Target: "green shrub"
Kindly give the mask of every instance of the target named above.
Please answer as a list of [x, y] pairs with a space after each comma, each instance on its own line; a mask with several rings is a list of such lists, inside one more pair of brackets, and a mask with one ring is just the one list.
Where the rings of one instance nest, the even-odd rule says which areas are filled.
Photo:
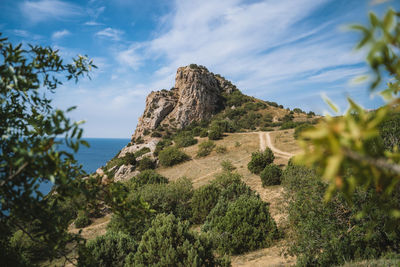
[[214, 183], [205, 185], [195, 190], [193, 196], [191, 203], [192, 211], [192, 222], [197, 223], [203, 223], [205, 219], [209, 213], [214, 207], [217, 203], [221, 189]]
[[157, 138], [162, 137], [162, 134], [160, 132], [156, 131], [154, 131], [153, 133], [152, 131], [151, 137], [156, 137]]
[[260, 171], [263, 171], [265, 167], [273, 162], [275, 158], [273, 153], [271, 149], [270, 148], [266, 148], [266, 150], [262, 152], [254, 152], [253, 151], [251, 160], [248, 164], [248, 169], [253, 173], [258, 174], [262, 172]]
[[[294, 231], [289, 252], [296, 255], [298, 266], [326, 266], [339, 265], [349, 261], [376, 258], [380, 257], [389, 252], [399, 253], [400, 231], [399, 227], [392, 224], [393, 222], [385, 210], [387, 207], [400, 206], [400, 193], [398, 187], [392, 196], [388, 196], [384, 203], [379, 203], [375, 188], [366, 191], [362, 190], [356, 191], [352, 200], [353, 206], [346, 202], [342, 194], [335, 195], [330, 202], [324, 203], [324, 196], [327, 186], [315, 172], [315, 171], [299, 165], [289, 165], [283, 173], [282, 184], [285, 189], [285, 198], [288, 203], [289, 227]], [[364, 216], [357, 220], [357, 216], [363, 210]]]
[[207, 137], [208, 135], [208, 130], [206, 129], [202, 129], [202, 130], [199, 135], [199, 137]]
[[262, 182], [262, 186], [264, 187], [266, 186], [277, 185], [281, 184], [281, 179], [282, 171], [278, 166], [274, 164], [269, 164], [271, 165], [267, 165], [264, 169], [260, 174], [260, 175]]
[[204, 129], [202, 127], [198, 126], [197, 126], [193, 128], [192, 131], [193, 136], [200, 136], [202, 132]]
[[[150, 148], [146, 147], [144, 147], [134, 153], [134, 157], [137, 158], [151, 151]], [[127, 154], [129, 154], [128, 152]]]
[[240, 196], [244, 194], [249, 195], [255, 195], [255, 193], [241, 180], [241, 176], [236, 173], [225, 172], [217, 175], [215, 180], [212, 181], [211, 184], [203, 186], [198, 189], [194, 192], [191, 204], [193, 216], [192, 221], [196, 223], [202, 223], [205, 219], [211, 210], [214, 208], [218, 201], [224, 200], [229, 201], [236, 199]]
[[296, 127], [294, 133], [294, 138], [297, 139], [298, 139], [302, 132], [309, 129], [313, 127], [311, 124], [307, 123], [303, 123], [297, 126]]
[[157, 173], [156, 171], [152, 170], [145, 170], [143, 171], [135, 177], [131, 178], [129, 182], [134, 184], [138, 186], [142, 186], [148, 184], [156, 184], [167, 183], [169, 182], [167, 178]]
[[219, 252], [223, 253], [238, 254], [249, 251], [269, 246], [278, 235], [277, 227], [269, 212], [268, 204], [262, 201], [257, 197], [253, 196], [243, 195], [233, 201], [220, 200], [207, 217], [206, 222], [203, 227], [203, 230], [209, 233], [212, 237]]
[[232, 162], [228, 160], [225, 160], [221, 162], [221, 167], [222, 167], [224, 171], [229, 172], [230, 172], [236, 169], [236, 168], [232, 163]]
[[240, 147], [241, 145], [241, 143], [237, 141], [235, 141], [235, 147]]
[[293, 111], [295, 113], [299, 113], [297, 114], [301, 113], [304, 113], [304, 111], [303, 111], [299, 108], [294, 108]]
[[110, 267], [114, 266], [118, 267], [121, 266], [121, 267], [125, 266], [126, 260], [129, 255], [134, 255], [137, 249], [137, 244], [133, 238], [126, 234], [119, 232], [110, 232], [105, 235], [96, 237], [96, 239], [88, 241], [85, 247], [81, 247], [79, 250], [78, 266], [91, 267], [91, 266]]
[[280, 130], [290, 129], [294, 128], [299, 125], [298, 123], [291, 121], [287, 121], [289, 122], [285, 122], [281, 125]]
[[129, 266], [217, 266], [230, 266], [229, 261], [225, 261], [216, 258], [213, 254], [211, 243], [206, 239], [197, 235], [189, 230], [189, 223], [180, 221], [171, 215], [159, 214], [152, 223], [152, 227], [145, 233], [138, 247], [137, 252], [134, 256], [127, 259]]
[[222, 128], [218, 127], [219, 126], [214, 126], [213, 129], [212, 127], [208, 133], [208, 136], [209, 140], [217, 140], [222, 138], [223, 136], [223, 132]]
[[91, 221], [89, 217], [86, 212], [81, 211], [78, 213], [78, 217], [75, 219], [74, 224], [76, 228], [83, 228], [91, 224]]
[[193, 189], [191, 181], [186, 178], [181, 178], [176, 181], [166, 184], [152, 184], [146, 185], [134, 192], [135, 196], [140, 197], [150, 205], [151, 209], [153, 209], [158, 213], [167, 213], [165, 214], [173, 213], [177, 217], [184, 219], [188, 219], [192, 217], [192, 214], [190, 202], [193, 195]]
[[159, 152], [165, 148], [172, 145], [173, 144], [171, 140], [169, 139], [163, 139], [159, 141], [156, 146], [154, 153], [155, 156], [158, 156]]
[[223, 154], [227, 152], [227, 150], [226, 146], [223, 146], [221, 145], [216, 147], [216, 152], [219, 154]]
[[138, 169], [141, 171], [150, 169], [154, 169], [156, 166], [154, 160], [149, 157], [144, 157], [139, 161], [138, 165]]
[[151, 221], [155, 218], [155, 214], [150, 212], [140, 213], [133, 209], [125, 213], [120, 214], [118, 213], [113, 213], [110, 221], [107, 226], [107, 233], [112, 232], [117, 232], [115, 233], [121, 232], [129, 235], [135, 240], [141, 240], [143, 234], [148, 230], [151, 225]]
[[159, 153], [159, 160], [161, 165], [166, 166], [172, 166], [180, 163], [185, 161], [189, 159], [189, 156], [183, 152], [178, 149], [178, 148], [174, 146], [172, 147], [168, 147], [163, 150]]
[[215, 146], [216, 146], [214, 142], [210, 140], [208, 141], [206, 141], [200, 144], [199, 143], [198, 149], [199, 147], [197, 154], [198, 157], [204, 157], [210, 154]]
[[183, 131], [175, 136], [174, 139], [175, 144], [178, 148], [182, 147], [186, 147], [191, 146], [197, 143], [198, 142], [197, 139], [195, 139], [192, 133], [188, 131]]

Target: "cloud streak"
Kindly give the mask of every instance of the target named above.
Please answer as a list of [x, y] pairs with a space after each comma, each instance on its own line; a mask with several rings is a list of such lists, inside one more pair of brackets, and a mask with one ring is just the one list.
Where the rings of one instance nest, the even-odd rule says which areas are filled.
[[118, 41], [121, 40], [121, 36], [125, 33], [123, 31], [109, 27], [97, 32], [95, 35], [99, 37], [109, 39], [114, 41]]
[[42, 0], [38, 1], [25, 1], [20, 4], [20, 9], [24, 16], [29, 20], [34, 23], [41, 22], [51, 19], [64, 20], [69, 18], [83, 15], [82, 9], [77, 5], [66, 2], [59, 0]]

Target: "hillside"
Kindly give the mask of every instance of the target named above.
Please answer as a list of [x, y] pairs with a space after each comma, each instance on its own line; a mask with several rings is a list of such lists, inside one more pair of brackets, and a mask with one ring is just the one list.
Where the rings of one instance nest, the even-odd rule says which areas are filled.
[[[224, 172], [222, 165], [229, 164], [234, 173], [240, 175], [242, 181], [254, 192], [259, 195], [261, 200], [268, 203], [270, 212], [280, 231], [285, 231], [287, 215], [284, 209], [283, 188], [279, 185], [263, 187], [259, 176], [250, 172], [247, 166], [252, 157], [252, 152], [265, 151], [267, 147], [271, 148], [275, 155], [274, 163], [282, 168], [299, 149], [293, 137], [294, 127], [308, 122], [313, 123], [319, 118], [312, 112], [307, 114], [299, 109], [290, 110], [273, 102], [265, 101], [244, 95], [237, 87], [221, 76], [208, 71], [204, 66], [192, 65], [178, 68], [174, 87], [170, 90], [163, 90], [150, 93], [146, 100], [146, 107], [129, 144], [120, 151], [117, 156], [96, 172], [106, 184], [119, 181], [128, 181], [148, 169], [153, 169], [172, 183], [186, 177], [196, 190], [212, 183], [217, 176]], [[267, 266], [286, 265], [295, 261], [292, 257], [286, 258], [281, 255], [286, 241], [280, 238], [269, 247], [232, 257], [232, 266]], [[111, 217], [106, 214], [104, 218], [94, 219], [92, 224], [84, 228], [82, 233], [85, 238], [91, 239], [105, 233]], [[175, 148], [185, 156], [185, 160], [164, 164], [162, 153]], [[199, 154], [205, 144], [212, 144], [213, 148], [203, 155]], [[73, 232], [79, 231], [71, 228]]]
[[[189, 144], [195, 144], [193, 137], [206, 137], [211, 133], [211, 139], [219, 139], [223, 134], [239, 132], [268, 131], [293, 128], [300, 124], [307, 122], [314, 123], [318, 117], [312, 112], [306, 113], [299, 109], [290, 110], [274, 102], [260, 100], [243, 94], [237, 87], [220, 75], [208, 71], [205, 67], [192, 64], [185, 67], [178, 68], [174, 87], [169, 90], [163, 90], [151, 93], [147, 96], [145, 109], [139, 121], [130, 143], [122, 149], [116, 158], [112, 160], [97, 173], [101, 174], [106, 173], [108, 177], [118, 181], [128, 179], [133, 175], [138, 174], [138, 164], [144, 158], [148, 158], [159, 166], [157, 154], [161, 150], [168, 146], [182, 142], [177, 146], [184, 147]], [[130, 164], [126, 159], [127, 154], [135, 155], [134, 164]]]

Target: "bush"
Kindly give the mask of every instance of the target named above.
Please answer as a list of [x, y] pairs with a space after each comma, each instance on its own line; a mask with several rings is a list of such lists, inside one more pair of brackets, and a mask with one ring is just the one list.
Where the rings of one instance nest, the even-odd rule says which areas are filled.
[[178, 149], [178, 148], [174, 146], [172, 147], [168, 147], [163, 150], [159, 153], [159, 160], [161, 165], [166, 166], [172, 166], [180, 163], [185, 161], [189, 159], [189, 156], [183, 152]]
[[262, 186], [264, 187], [266, 186], [277, 185], [281, 184], [281, 179], [282, 171], [278, 166], [274, 164], [269, 164], [271, 165], [267, 165], [264, 170], [260, 173], [260, 175], [262, 182]]
[[216, 148], [216, 152], [219, 154], [222, 154], [227, 152], [227, 150], [226, 146], [224, 146], [220, 145], [222, 146], [217, 146]]
[[153, 133], [152, 131], [151, 137], [156, 137], [157, 138], [162, 137], [162, 134], [160, 132], [156, 131], [154, 131]]
[[209, 184], [201, 187], [194, 192], [191, 204], [193, 214], [192, 221], [196, 223], [202, 223], [205, 219], [211, 210], [214, 208], [218, 201], [224, 201], [222, 200], [231, 201], [235, 199], [244, 194], [256, 196], [251, 189], [241, 180], [241, 176], [236, 173], [225, 172], [216, 176], [216, 179]]
[[[389, 252], [399, 253], [400, 231], [399, 227], [392, 224], [393, 222], [387, 214], [386, 208], [400, 205], [399, 188], [381, 204], [378, 200], [378, 194], [374, 187], [366, 191], [361, 190], [356, 191], [352, 200], [353, 206], [346, 202], [342, 194], [335, 195], [330, 202], [324, 203], [324, 195], [328, 185], [322, 181], [320, 177], [316, 175], [315, 171], [299, 165], [289, 165], [283, 173], [282, 182], [285, 189], [285, 198], [288, 202], [289, 226], [293, 231], [293, 241], [288, 252], [296, 255], [298, 265], [305, 266], [325, 266], [340, 265], [347, 261], [378, 258]], [[356, 218], [362, 210], [365, 214], [361, 219]]]
[[209, 140], [217, 140], [222, 138], [223, 136], [223, 132], [222, 128], [221, 128], [217, 126], [214, 127], [209, 130], [208, 135]]
[[[134, 157], [137, 158], [151, 151], [150, 148], [146, 147], [144, 147], [134, 153]], [[127, 153], [127, 155], [129, 154], [133, 154], [131, 153]]]
[[228, 160], [225, 160], [221, 162], [221, 167], [222, 167], [224, 171], [229, 172], [230, 172], [236, 169], [236, 168], [232, 163], [232, 162]]
[[152, 170], [144, 170], [139, 174], [131, 179], [130, 180], [129, 182], [134, 184], [138, 186], [142, 186], [148, 184], [158, 184], [167, 183], [169, 182], [167, 178], [157, 173], [156, 171]]
[[134, 256], [127, 259], [129, 266], [230, 266], [229, 261], [224, 261], [214, 257], [211, 244], [207, 239], [198, 236], [189, 230], [189, 226], [188, 222], [183, 222], [178, 220], [171, 214], [169, 215], [159, 214], [152, 223], [152, 227], [145, 233], [138, 247], [137, 253]]
[[217, 203], [221, 189], [214, 183], [205, 185], [195, 190], [193, 196], [191, 203], [192, 211], [192, 219], [191, 219], [193, 223], [199, 223], [197, 224], [203, 223], [205, 219], [209, 213], [214, 207]]
[[83, 228], [91, 224], [91, 221], [87, 213], [85, 212], [80, 211], [78, 214], [78, 216], [75, 220], [74, 224], [76, 228]]
[[294, 138], [297, 139], [298, 139], [302, 132], [309, 129], [313, 127], [311, 124], [307, 123], [303, 123], [297, 126], [296, 127], [294, 133]]
[[171, 140], [169, 139], [163, 139], [159, 141], [156, 146], [154, 153], [155, 156], [158, 156], [159, 152], [163, 150], [165, 148], [172, 145], [173, 144]]
[[183, 147], [187, 147], [195, 144], [198, 142], [197, 139], [195, 139], [192, 133], [187, 131], [183, 131], [175, 136], [174, 139], [175, 144], [178, 148]]
[[291, 121], [286, 121], [288, 122], [285, 122], [281, 125], [280, 130], [290, 129], [294, 128], [299, 125], [299, 123]]
[[262, 152], [254, 152], [253, 151], [251, 160], [248, 164], [248, 169], [253, 173], [258, 174], [262, 172], [260, 171], [263, 171], [265, 167], [273, 162], [275, 158], [273, 153], [271, 149], [270, 148], [266, 148], [266, 150]]
[[138, 197], [140, 197], [149, 204], [151, 209], [153, 209], [158, 213], [167, 213], [165, 214], [173, 213], [177, 217], [184, 219], [188, 219], [192, 217], [192, 214], [190, 202], [192, 198], [193, 194], [193, 189], [191, 181], [186, 178], [179, 178], [176, 182], [172, 182], [167, 184], [152, 184], [146, 185], [131, 194], [133, 194]]
[[202, 230], [208, 232], [212, 237], [219, 252], [223, 253], [238, 254], [257, 249], [269, 246], [278, 235], [277, 227], [269, 212], [268, 204], [262, 201], [257, 197], [253, 196], [243, 195], [231, 202], [221, 199], [208, 216]]
[[96, 239], [88, 241], [85, 247], [81, 247], [79, 250], [78, 266], [91, 267], [100, 266], [102, 267], [121, 266], [121, 267], [125, 266], [125, 261], [130, 255], [133, 256], [137, 249], [137, 244], [133, 238], [126, 234], [119, 232], [112, 232], [105, 235], [96, 237]]
[[207, 129], [202, 129], [202, 130], [199, 135], [199, 137], [207, 137], [208, 136], [208, 132]]
[[215, 143], [213, 141], [209, 140], [210, 141], [206, 141], [200, 144], [199, 145], [199, 149], [197, 153], [197, 156], [200, 157], [204, 157], [210, 154], [215, 146]]
[[154, 169], [156, 166], [155, 162], [150, 158], [148, 157], [144, 157], [139, 161], [138, 168], [141, 171], [150, 169]]

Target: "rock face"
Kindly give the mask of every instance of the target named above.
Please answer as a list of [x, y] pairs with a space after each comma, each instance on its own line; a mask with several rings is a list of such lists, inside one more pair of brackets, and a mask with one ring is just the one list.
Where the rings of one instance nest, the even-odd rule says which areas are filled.
[[208, 119], [214, 114], [224, 108], [223, 93], [229, 94], [238, 89], [223, 77], [214, 74], [210, 72], [204, 67], [192, 64], [188, 66], [178, 68], [176, 75], [175, 87], [170, 90], [163, 90], [155, 92], [151, 92], [147, 97], [146, 102], [146, 107], [143, 114], [140, 118], [135, 132], [132, 138], [144, 137], [145, 133], [154, 130], [160, 125], [166, 124], [178, 128], [182, 128], [193, 122]]

